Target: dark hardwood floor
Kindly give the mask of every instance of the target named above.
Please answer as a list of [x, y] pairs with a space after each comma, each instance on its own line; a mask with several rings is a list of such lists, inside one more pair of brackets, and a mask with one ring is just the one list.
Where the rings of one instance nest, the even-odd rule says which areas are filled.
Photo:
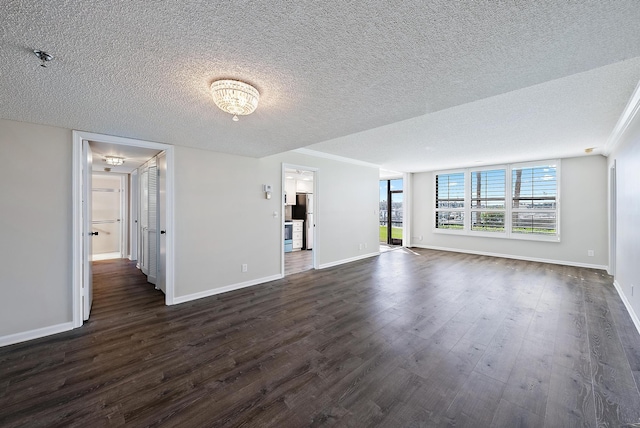
[[292, 275], [277, 281], [171, 307], [164, 306], [162, 294], [145, 281], [130, 262], [124, 260], [95, 262], [95, 303], [90, 321], [77, 330], [0, 349], [0, 426], [51, 426], [284, 427], [331, 426], [430, 427], [434, 426], [511, 427], [617, 427], [640, 423], [640, 338], [606, 274], [595, 270], [436, 251], [401, 249], [342, 266]]

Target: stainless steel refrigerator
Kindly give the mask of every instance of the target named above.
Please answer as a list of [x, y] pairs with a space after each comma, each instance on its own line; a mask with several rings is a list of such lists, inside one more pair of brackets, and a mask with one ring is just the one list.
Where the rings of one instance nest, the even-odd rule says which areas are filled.
[[313, 194], [309, 193], [298, 193], [296, 196], [296, 205], [292, 205], [292, 219], [300, 219], [304, 221], [303, 248], [309, 250], [313, 249], [313, 238], [314, 220], [313, 216], [314, 208]]

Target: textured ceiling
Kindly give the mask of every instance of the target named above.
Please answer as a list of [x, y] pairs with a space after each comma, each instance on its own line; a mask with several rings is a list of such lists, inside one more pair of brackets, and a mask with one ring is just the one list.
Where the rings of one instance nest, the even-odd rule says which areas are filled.
[[[640, 77], [640, 1], [454, 2], [447, 0], [391, 2], [299, 1], [119, 1], [93, 0], [17, 1], [3, 0], [0, 5], [0, 117], [256, 157], [304, 147], [379, 164], [388, 169], [414, 171], [486, 162], [580, 154], [585, 147], [602, 147]], [[257, 111], [236, 123], [214, 105], [209, 92], [210, 82], [220, 78], [239, 78], [255, 85], [262, 95]], [[56, 58], [46, 69], [40, 67], [31, 49], [45, 50]]]

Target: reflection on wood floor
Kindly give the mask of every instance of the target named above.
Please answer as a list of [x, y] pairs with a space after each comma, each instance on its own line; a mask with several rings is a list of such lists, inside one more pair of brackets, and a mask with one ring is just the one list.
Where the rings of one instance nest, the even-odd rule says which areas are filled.
[[285, 276], [288, 275], [302, 272], [313, 269], [312, 252], [314, 251], [310, 250], [300, 250], [302, 251], [297, 251], [285, 253]]
[[379, 251], [382, 253], [385, 252], [395, 250], [402, 248], [404, 248], [400, 245], [391, 245], [384, 243], [381, 242]]

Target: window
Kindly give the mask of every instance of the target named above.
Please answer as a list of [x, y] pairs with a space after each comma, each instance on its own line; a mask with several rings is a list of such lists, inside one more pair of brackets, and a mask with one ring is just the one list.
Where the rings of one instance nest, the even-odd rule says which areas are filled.
[[447, 229], [462, 230], [464, 226], [464, 206], [465, 208], [464, 172], [458, 173], [440, 174], [436, 175], [436, 216], [435, 227], [438, 229]]
[[506, 188], [505, 184], [506, 178], [506, 171], [503, 169], [494, 169], [496, 170], [471, 171], [471, 230], [475, 231], [496, 232], [505, 232], [505, 202]]
[[435, 230], [450, 233], [500, 237], [504, 238], [546, 240], [559, 241], [559, 183], [560, 161], [544, 161], [532, 163], [509, 165], [435, 174]]
[[511, 229], [513, 233], [522, 234], [555, 235], [557, 228], [557, 188], [556, 165], [544, 165], [540, 166], [512, 168], [512, 222]]

